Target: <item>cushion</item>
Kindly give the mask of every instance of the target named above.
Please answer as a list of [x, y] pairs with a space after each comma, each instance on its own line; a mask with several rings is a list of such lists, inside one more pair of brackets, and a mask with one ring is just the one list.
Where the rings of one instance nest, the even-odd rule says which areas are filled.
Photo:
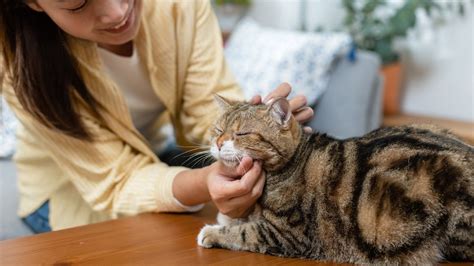
[[298, 94], [306, 95], [309, 104], [314, 103], [327, 87], [332, 66], [335, 60], [349, 51], [351, 42], [350, 36], [345, 33], [322, 33], [289, 31], [263, 27], [251, 18], [244, 18], [236, 27], [226, 44], [225, 51], [227, 62], [242, 89], [247, 99], [257, 94], [264, 96], [274, 89], [283, 82], [288, 82], [293, 88], [291, 97]]

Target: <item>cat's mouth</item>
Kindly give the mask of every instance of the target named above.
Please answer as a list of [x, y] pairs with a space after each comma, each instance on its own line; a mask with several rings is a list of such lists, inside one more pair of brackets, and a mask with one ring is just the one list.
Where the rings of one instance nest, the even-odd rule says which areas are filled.
[[220, 158], [219, 159], [226, 165], [230, 167], [234, 167], [238, 166], [242, 158], [234, 155], [235, 156], [220, 156]]

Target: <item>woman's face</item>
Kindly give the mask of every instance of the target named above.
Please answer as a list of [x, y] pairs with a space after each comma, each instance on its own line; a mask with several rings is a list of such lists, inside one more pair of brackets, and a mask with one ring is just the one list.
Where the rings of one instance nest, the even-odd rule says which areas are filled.
[[124, 44], [132, 40], [137, 35], [139, 24], [139, 19], [141, 14], [142, 0], [27, 0], [26, 2], [30, 8], [40, 12], [44, 12], [65, 32], [75, 37], [92, 41], [105, 45], [119, 45]]

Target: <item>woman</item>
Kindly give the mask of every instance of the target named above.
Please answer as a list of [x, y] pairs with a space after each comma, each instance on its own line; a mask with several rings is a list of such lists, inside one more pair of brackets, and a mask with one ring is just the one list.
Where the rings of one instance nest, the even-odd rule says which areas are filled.
[[[228, 98], [241, 99], [242, 95], [224, 60], [219, 29], [209, 1], [101, 0], [29, 0], [21, 1], [1, 0], [0, 15], [0, 35], [4, 67], [2, 93], [21, 122], [15, 159], [18, 172], [20, 196], [19, 215], [37, 232], [60, 229], [143, 212], [178, 212], [199, 210], [204, 202], [212, 200], [220, 211], [233, 217], [243, 216], [254, 203], [262, 191], [264, 179], [259, 163], [245, 157], [236, 169], [230, 169], [218, 162], [198, 169], [170, 166], [162, 162], [152, 150], [152, 143], [156, 136], [155, 122], [160, 115], [167, 114], [171, 120], [178, 145], [188, 146], [194, 143], [205, 143], [207, 132], [217, 113], [212, 94], [217, 93]], [[299, 120], [304, 121], [312, 117], [312, 110], [305, 106], [305, 97], [299, 97], [292, 100], [292, 109]], [[268, 97], [287, 96], [290, 90], [288, 85], [283, 84]], [[257, 103], [262, 100], [257, 96], [251, 100]]]

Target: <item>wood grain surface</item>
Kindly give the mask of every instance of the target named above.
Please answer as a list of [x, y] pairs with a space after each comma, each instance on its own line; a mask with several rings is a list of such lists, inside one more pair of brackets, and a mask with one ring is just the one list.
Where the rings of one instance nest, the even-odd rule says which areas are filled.
[[215, 222], [216, 209], [209, 204], [200, 212], [196, 214], [144, 214], [136, 216], [58, 231], [10, 240], [0, 241], [0, 265], [51, 264], [111, 265], [122, 264], [189, 265], [310, 265], [335, 265], [333, 264], [306, 260], [281, 258], [267, 255], [218, 249], [205, 249], [196, 245], [196, 237], [203, 224]]
[[84, 226], [5, 241], [0, 241], [0, 265], [49, 264], [91, 264], [100, 265], [133, 264], [180, 265], [260, 265], [264, 264], [281, 265], [299, 265], [312, 264], [316, 262], [296, 259], [287, 259], [271, 256], [246, 252], [240, 252], [218, 249], [205, 249], [197, 246], [196, 237], [201, 227], [208, 223], [215, 223], [216, 209], [209, 205], [197, 214], [142, 214], [135, 217], [131, 217]]

